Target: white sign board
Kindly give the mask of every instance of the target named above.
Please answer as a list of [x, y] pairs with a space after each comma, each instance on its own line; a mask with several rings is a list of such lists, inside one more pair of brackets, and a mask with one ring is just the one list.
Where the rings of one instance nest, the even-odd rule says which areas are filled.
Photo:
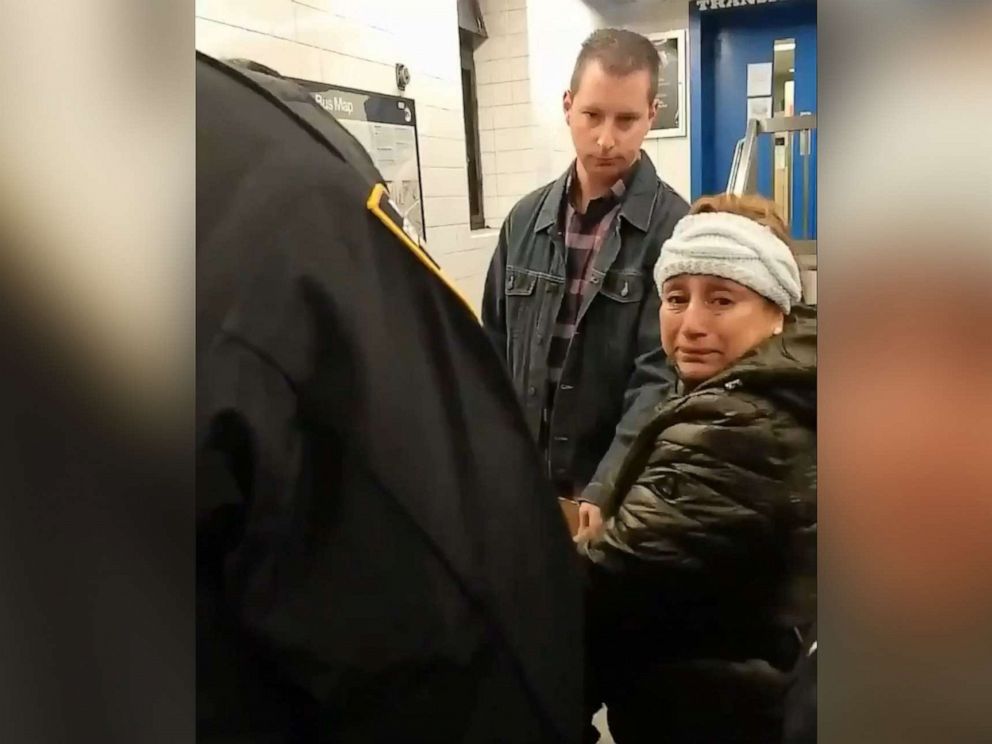
[[767, 63], [751, 64], [747, 65], [747, 97], [762, 96], [768, 96], [772, 95], [773, 63]]
[[747, 119], [764, 119], [772, 117], [772, 97], [767, 97], [747, 98]]

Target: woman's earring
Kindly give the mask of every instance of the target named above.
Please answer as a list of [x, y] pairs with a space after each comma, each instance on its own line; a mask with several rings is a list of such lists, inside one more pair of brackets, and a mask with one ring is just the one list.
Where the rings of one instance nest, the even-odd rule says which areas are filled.
[[779, 326], [780, 327], [776, 327], [773, 331], [774, 335], [780, 335], [783, 331], [783, 327]]

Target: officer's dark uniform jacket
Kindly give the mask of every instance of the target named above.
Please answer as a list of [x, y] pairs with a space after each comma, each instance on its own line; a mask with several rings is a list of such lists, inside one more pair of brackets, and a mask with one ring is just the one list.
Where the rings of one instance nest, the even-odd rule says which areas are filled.
[[787, 320], [784, 331], [688, 393], [681, 389], [658, 409], [632, 445], [621, 468], [604, 485], [605, 532], [583, 547], [588, 560], [596, 667], [607, 678], [600, 687], [612, 716], [663, 741], [780, 741], [782, 699], [790, 671], [799, 656], [799, 641], [816, 617], [816, 316], [815, 309], [798, 305]]
[[[650, 158], [643, 152], [619, 211], [593, 261], [588, 293], [581, 304], [578, 329], [569, 347], [548, 424], [546, 465], [553, 480], [573, 487], [601, 481], [619, 466], [626, 451], [647, 415], [669, 392], [674, 380], [659, 343], [659, 299], [651, 276], [664, 242], [670, 237], [676, 223], [689, 211], [686, 202], [659, 178]], [[518, 201], [504, 222], [488, 275], [482, 312], [483, 322], [508, 367], [533, 437], [538, 438], [548, 397], [548, 355], [554, 327], [563, 298], [567, 254], [559, 218], [568, 176], [568, 172]], [[605, 495], [599, 488], [587, 488], [581, 498], [600, 505]]]
[[580, 590], [571, 543], [504, 371], [478, 321], [398, 227], [394, 212], [373, 186], [379, 175], [354, 139], [289, 81], [239, 71], [197, 55], [197, 201], [198, 733], [201, 741], [468, 742], [574, 741], [581, 726]]

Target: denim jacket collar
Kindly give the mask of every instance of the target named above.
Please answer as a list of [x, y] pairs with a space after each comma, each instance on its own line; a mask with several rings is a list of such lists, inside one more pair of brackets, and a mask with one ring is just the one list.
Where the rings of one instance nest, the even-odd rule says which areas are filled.
[[[650, 223], [656, 197], [658, 176], [654, 166], [647, 154], [642, 149], [636, 172], [628, 190], [624, 197], [619, 214], [642, 232], [646, 232]], [[564, 196], [570, 170], [574, 166], [570, 166], [554, 183], [550, 189], [535, 223], [535, 232], [547, 230], [557, 222], [561, 201]]]

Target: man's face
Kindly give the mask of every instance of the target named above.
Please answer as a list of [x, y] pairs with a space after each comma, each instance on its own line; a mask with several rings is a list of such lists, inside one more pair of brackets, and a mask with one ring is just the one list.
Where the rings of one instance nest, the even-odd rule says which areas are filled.
[[612, 184], [637, 160], [644, 139], [653, 122], [657, 109], [648, 71], [641, 70], [619, 77], [607, 73], [599, 61], [594, 59], [585, 64], [576, 92], [565, 92], [563, 106], [578, 159], [593, 180], [603, 184]]

